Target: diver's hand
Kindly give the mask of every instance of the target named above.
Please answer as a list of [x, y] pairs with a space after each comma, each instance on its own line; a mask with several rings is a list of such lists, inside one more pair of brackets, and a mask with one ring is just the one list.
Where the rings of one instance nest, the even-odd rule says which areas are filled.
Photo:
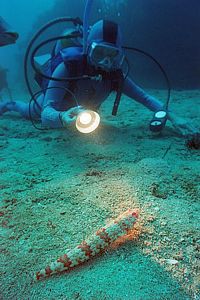
[[191, 135], [196, 133], [199, 131], [191, 124], [190, 120], [188, 120], [184, 118], [176, 116], [177, 115], [169, 111], [168, 116], [168, 117], [174, 127], [178, 133], [184, 136]]
[[66, 111], [60, 113], [61, 120], [64, 127], [68, 127], [69, 125], [74, 123], [76, 120], [78, 114], [82, 111], [83, 111], [83, 108], [80, 106], [75, 106], [77, 107], [73, 107]]

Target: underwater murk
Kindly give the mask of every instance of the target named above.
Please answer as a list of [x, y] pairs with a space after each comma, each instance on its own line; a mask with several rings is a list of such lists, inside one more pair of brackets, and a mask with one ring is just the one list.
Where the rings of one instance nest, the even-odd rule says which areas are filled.
[[200, 1], [118, 0], [114, 1], [102, 0], [50, 0], [29, 2], [2, 0], [0, 4], [0, 226], [0, 300], [54, 300], [153, 300], [169, 299], [178, 300], [200, 300], [200, 154], [200, 58], [199, 21]]

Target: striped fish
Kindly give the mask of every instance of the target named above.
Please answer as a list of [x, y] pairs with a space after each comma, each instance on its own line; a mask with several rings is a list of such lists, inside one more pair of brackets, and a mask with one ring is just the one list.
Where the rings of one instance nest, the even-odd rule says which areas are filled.
[[106, 250], [109, 246], [111, 244], [119, 238], [127, 234], [133, 227], [138, 217], [138, 210], [128, 210], [120, 216], [114, 221], [106, 226], [100, 229], [93, 235], [88, 240], [84, 241], [76, 247], [67, 253], [58, 258], [55, 262], [53, 262], [45, 268], [36, 273], [36, 279], [39, 280], [44, 277], [48, 277], [54, 274], [69, 270], [79, 265], [93, 257], [98, 254]]

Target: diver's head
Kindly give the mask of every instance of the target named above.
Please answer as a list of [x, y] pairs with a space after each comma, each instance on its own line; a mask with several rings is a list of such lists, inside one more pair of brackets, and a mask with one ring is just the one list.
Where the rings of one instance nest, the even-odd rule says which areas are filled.
[[88, 37], [87, 42], [87, 47], [88, 63], [98, 68], [100, 68], [106, 71], [112, 71], [120, 68], [123, 62], [124, 58], [124, 54], [122, 50], [121, 43], [121, 34], [120, 30], [119, 25], [111, 21], [100, 20], [91, 27]]

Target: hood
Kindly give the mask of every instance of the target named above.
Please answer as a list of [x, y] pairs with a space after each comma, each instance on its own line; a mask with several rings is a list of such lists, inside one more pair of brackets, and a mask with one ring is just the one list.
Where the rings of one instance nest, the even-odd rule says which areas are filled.
[[92, 26], [91, 26], [89, 34], [87, 40], [87, 47], [89, 47], [90, 46], [92, 42], [103, 42], [108, 43], [116, 47], [121, 48], [122, 43], [121, 38], [121, 32], [118, 24], [114, 22], [105, 20], [101, 20], [97, 22]]

